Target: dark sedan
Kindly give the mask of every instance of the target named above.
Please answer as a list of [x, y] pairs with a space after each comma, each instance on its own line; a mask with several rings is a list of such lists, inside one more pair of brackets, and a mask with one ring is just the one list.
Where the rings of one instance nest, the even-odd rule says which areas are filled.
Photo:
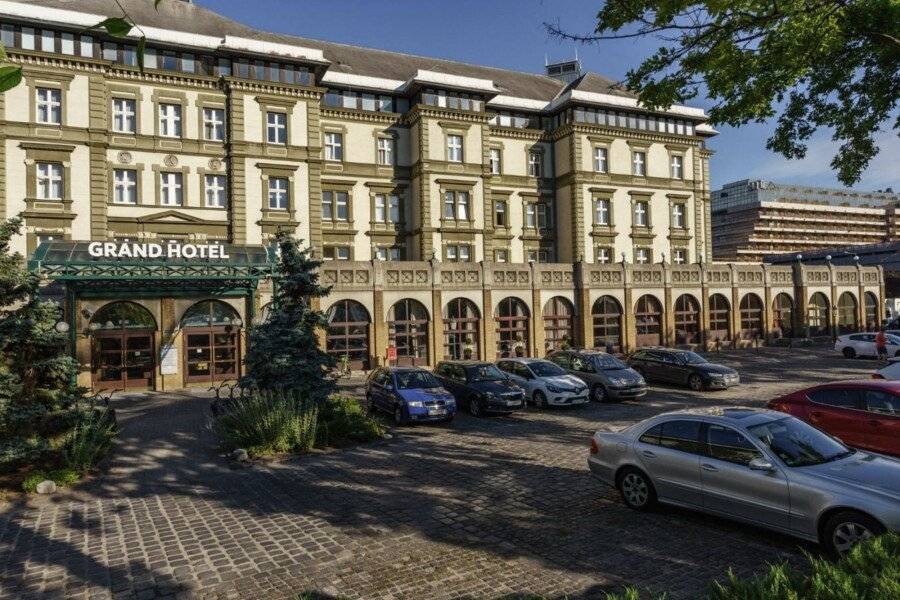
[[627, 361], [630, 366], [649, 381], [686, 385], [696, 391], [707, 389], [724, 389], [740, 384], [739, 372], [731, 368], [710, 362], [701, 356], [691, 351], [662, 348], [645, 348], [637, 351], [630, 355]]
[[472, 416], [480, 416], [488, 413], [505, 414], [524, 408], [525, 404], [523, 391], [511, 381], [508, 376], [491, 363], [472, 361], [443, 361], [435, 367], [434, 372], [445, 388], [453, 394], [460, 405], [465, 406]]

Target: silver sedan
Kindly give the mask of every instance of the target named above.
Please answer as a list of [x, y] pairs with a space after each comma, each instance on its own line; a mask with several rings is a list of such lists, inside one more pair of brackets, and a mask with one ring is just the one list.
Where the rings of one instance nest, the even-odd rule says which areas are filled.
[[511, 380], [525, 392], [526, 400], [533, 402], [537, 407], [558, 406], [566, 406], [588, 403], [588, 386], [580, 379], [567, 373], [559, 366], [547, 360], [531, 358], [511, 358], [498, 361], [497, 366], [509, 375]]
[[603, 482], [618, 489], [626, 505], [644, 511], [657, 501], [702, 511], [764, 527], [823, 544], [831, 553], [843, 554], [857, 542], [889, 530], [900, 531], [900, 460], [848, 448], [832, 437], [795, 418], [778, 412], [749, 408], [711, 408], [661, 414], [615, 433], [598, 431], [593, 438], [588, 463], [591, 472]]

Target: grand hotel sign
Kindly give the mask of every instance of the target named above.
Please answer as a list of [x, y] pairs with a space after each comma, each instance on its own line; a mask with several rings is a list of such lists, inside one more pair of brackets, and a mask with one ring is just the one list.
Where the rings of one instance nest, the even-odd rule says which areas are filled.
[[88, 243], [88, 254], [94, 258], [111, 259], [132, 258], [155, 259], [203, 259], [226, 260], [231, 258], [222, 244], [202, 244], [184, 243], [172, 241], [164, 244], [148, 242], [137, 243], [121, 242], [102, 242], [96, 241]]

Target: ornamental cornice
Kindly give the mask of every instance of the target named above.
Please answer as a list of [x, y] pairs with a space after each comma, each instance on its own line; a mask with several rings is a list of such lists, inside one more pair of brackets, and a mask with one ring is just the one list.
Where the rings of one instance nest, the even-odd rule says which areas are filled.
[[542, 141], [545, 137], [548, 142], [549, 138], [543, 130], [531, 129], [526, 128], [522, 129], [514, 128], [490, 126], [490, 136], [494, 137], [514, 139], [520, 139], [538, 141]]
[[413, 124], [418, 120], [424, 118], [429, 118], [448, 119], [466, 123], [488, 124], [489, 117], [486, 113], [481, 113], [434, 107], [422, 104], [417, 104], [410, 109], [404, 116], [402, 122], [405, 124]]
[[327, 90], [324, 88], [312, 86], [292, 86], [278, 85], [273, 82], [260, 81], [256, 80], [245, 80], [232, 77], [224, 77], [220, 78], [226, 83], [226, 86], [234, 90], [246, 92], [264, 93], [282, 96], [289, 96], [299, 98], [319, 100]]
[[400, 124], [401, 117], [401, 113], [386, 113], [354, 110], [329, 107], [321, 107], [321, 118], [329, 118], [353, 121], [386, 124]]

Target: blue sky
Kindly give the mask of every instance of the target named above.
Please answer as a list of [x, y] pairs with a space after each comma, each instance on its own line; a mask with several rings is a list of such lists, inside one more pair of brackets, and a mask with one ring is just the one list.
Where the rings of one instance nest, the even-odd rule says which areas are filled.
[[[361, 0], [195, 0], [198, 4], [257, 28], [314, 38], [532, 72], [541, 72], [547, 55], [551, 60], [569, 58], [575, 54], [576, 45], [551, 38], [541, 25], [545, 22], [558, 22], [566, 29], [584, 33], [591, 29], [602, 0], [392, 0], [377, 2]], [[801, 161], [789, 161], [767, 150], [764, 146], [773, 124], [751, 124], [740, 128], [719, 127], [721, 133], [708, 144], [716, 152], [711, 165], [713, 187], [741, 178], [765, 178], [800, 184], [838, 186], [829, 165], [836, 146], [825, 131], [813, 138], [806, 158]], [[622, 78], [629, 68], [637, 64], [655, 48], [651, 40], [620, 40], [596, 46], [580, 46], [577, 50], [585, 68], [613, 78]], [[888, 130], [877, 138], [882, 151], [865, 173], [857, 189], [874, 189], [889, 186], [900, 187], [900, 139]], [[699, 99], [693, 104], [708, 108], [706, 101]]]

